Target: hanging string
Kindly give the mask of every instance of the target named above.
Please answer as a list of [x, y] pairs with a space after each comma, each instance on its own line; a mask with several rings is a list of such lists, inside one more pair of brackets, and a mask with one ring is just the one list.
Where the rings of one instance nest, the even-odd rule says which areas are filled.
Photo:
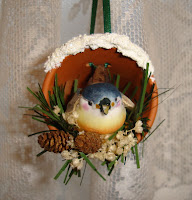
[[104, 33], [108, 32], [111, 33], [111, 21], [110, 6], [110, 0], [103, 0], [103, 10], [104, 24]]
[[[103, 10], [104, 26], [104, 33], [108, 33], [107, 32], [111, 33], [111, 24], [110, 7], [110, 0], [103, 0]], [[95, 29], [96, 14], [97, 10], [98, 0], [93, 0], [92, 3], [92, 8], [91, 21], [90, 30], [90, 34], [93, 34]]]
[[96, 14], [97, 10], [98, 0], [93, 0], [92, 3], [92, 10], [91, 19], [90, 34], [93, 34], [95, 29]]

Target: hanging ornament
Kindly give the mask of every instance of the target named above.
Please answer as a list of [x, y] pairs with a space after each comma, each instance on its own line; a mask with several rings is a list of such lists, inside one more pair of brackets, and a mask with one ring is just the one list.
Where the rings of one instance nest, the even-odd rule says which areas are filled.
[[104, 180], [104, 176], [100, 174], [92, 162], [95, 158], [102, 162], [102, 166], [106, 165], [110, 176], [119, 160], [125, 164], [127, 154], [132, 150], [135, 156], [137, 167], [140, 167], [137, 145], [141, 140], [145, 141], [150, 135], [147, 138], [147, 134], [150, 130], [155, 119], [158, 105], [158, 97], [157, 86], [153, 74], [154, 68], [146, 52], [137, 45], [132, 43], [127, 36], [111, 33], [110, 10], [110, 0], [103, 0], [104, 22], [104, 34], [94, 34], [95, 21], [97, 5], [97, 1], [93, 0], [92, 14], [90, 35], [85, 35], [74, 38], [53, 52], [45, 64], [45, 71], [47, 74], [43, 83], [43, 87], [39, 86], [39, 92], [33, 92], [28, 88], [29, 92], [35, 96], [39, 101], [37, 105], [31, 108], [37, 115], [32, 118], [48, 125], [49, 130], [31, 134], [30, 136], [38, 134], [38, 142], [43, 151], [36, 156], [39, 156], [48, 151], [56, 153], [60, 153], [65, 162], [62, 168], [55, 177], [56, 180], [65, 169], [67, 171], [64, 183], [67, 184], [73, 174], [81, 176], [81, 172], [85, 162]]

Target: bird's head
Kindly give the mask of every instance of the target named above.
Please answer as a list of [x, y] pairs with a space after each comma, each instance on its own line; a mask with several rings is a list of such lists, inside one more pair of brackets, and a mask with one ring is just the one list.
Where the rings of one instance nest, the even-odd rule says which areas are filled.
[[115, 86], [109, 83], [95, 83], [97, 84], [90, 85], [85, 88], [82, 93], [82, 97], [80, 100], [80, 106], [83, 110], [88, 111], [100, 112], [100, 114], [105, 115], [106, 115], [112, 110], [118, 107], [122, 104], [121, 95], [121, 94]]
[[124, 106], [122, 102], [122, 99], [121, 94], [115, 86], [109, 83], [96, 83], [86, 87], [82, 92], [82, 94], [79, 101], [79, 105], [77, 109], [78, 117], [77, 121], [78, 125], [82, 130], [102, 134], [112, 133], [117, 130], [122, 126], [125, 121], [126, 117], [126, 111]]

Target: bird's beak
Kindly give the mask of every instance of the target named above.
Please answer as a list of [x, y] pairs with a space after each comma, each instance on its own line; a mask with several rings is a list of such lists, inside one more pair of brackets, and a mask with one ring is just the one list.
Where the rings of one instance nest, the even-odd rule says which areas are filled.
[[102, 106], [103, 108], [103, 112], [106, 116], [107, 115], [110, 108], [110, 106], [108, 105], [104, 105]]
[[111, 101], [107, 98], [103, 98], [105, 99], [102, 99], [98, 105], [100, 106], [100, 111], [105, 115], [107, 115], [111, 107]]

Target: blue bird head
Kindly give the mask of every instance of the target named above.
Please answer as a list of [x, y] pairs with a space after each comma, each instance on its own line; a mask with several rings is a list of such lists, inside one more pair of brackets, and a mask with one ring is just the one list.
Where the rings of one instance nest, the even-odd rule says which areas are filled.
[[111, 109], [112, 105], [113, 107], [116, 101], [117, 102], [120, 98], [121, 100], [121, 94], [117, 88], [113, 85], [109, 83], [97, 83], [90, 85], [85, 88], [82, 93], [83, 98], [87, 100], [89, 104], [90, 105], [95, 104], [97, 109], [98, 107], [102, 113], [106, 115], [107, 113], [108, 115], [108, 110]]

